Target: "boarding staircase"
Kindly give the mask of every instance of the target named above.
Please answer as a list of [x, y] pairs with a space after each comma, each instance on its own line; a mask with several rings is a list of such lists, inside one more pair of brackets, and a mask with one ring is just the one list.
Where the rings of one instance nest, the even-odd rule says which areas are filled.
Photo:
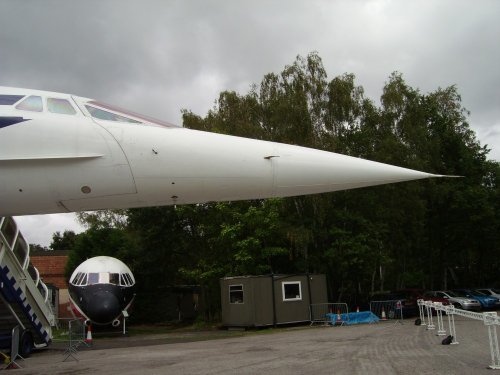
[[11, 331], [18, 324], [24, 333], [27, 329], [31, 333], [35, 348], [43, 347], [49, 344], [52, 338], [52, 328], [56, 323], [49, 298], [49, 293], [47, 287], [40, 278], [38, 270], [30, 263], [29, 246], [20, 232], [13, 218], [9, 217], [0, 217], [0, 335]]

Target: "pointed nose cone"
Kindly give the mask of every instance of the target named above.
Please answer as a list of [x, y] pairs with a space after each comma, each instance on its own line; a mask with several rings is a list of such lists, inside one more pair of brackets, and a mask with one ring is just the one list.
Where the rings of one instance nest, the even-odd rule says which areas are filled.
[[289, 196], [336, 191], [420, 179], [438, 176], [409, 169], [328, 152], [295, 146], [280, 144], [277, 150], [277, 154], [271, 159], [274, 164], [274, 191], [276, 196]]
[[[209, 202], [214, 201], [230, 201], [295, 196], [322, 193], [425, 178], [437, 176], [426, 173], [319, 150], [297, 146], [186, 129], [168, 130], [157, 128], [141, 127], [140, 131], [133, 127], [134, 132], [122, 134], [122, 147], [129, 161], [138, 195], [114, 197], [119, 203], [112, 208], [137, 207]], [[64, 202], [66, 207], [76, 210], [71, 202]]]

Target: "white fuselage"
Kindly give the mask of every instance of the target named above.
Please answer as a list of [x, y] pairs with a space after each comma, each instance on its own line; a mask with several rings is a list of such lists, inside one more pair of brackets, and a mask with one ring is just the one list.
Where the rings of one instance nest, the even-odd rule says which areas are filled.
[[[114, 208], [125, 208], [292, 196], [334, 191], [430, 177], [434, 175], [328, 152], [296, 146], [205, 132], [170, 126], [124, 112], [117, 111], [88, 99], [57, 93], [0, 87], [0, 95], [17, 95], [23, 97], [11, 105], [0, 105], [0, 216], [66, 212]], [[75, 113], [67, 114], [49, 112], [47, 103], [50, 98], [69, 101]], [[40, 96], [43, 101], [43, 111], [37, 112], [17, 108], [29, 96]], [[103, 119], [104, 115], [94, 116], [90, 113], [96, 108], [115, 115], [118, 119]], [[126, 116], [133, 121], [119, 121]]]

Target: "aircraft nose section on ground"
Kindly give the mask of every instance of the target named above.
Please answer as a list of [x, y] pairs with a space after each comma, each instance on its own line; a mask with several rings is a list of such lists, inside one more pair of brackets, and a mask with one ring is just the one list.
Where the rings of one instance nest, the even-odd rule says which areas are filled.
[[91, 299], [92, 299], [93, 303], [89, 304], [88, 307], [87, 313], [90, 319], [97, 323], [104, 324], [112, 322], [121, 312], [120, 305], [119, 301], [115, 295], [108, 291], [103, 290], [99, 290], [94, 293]]
[[404, 181], [420, 179], [439, 176], [413, 170], [324, 151], [281, 144], [276, 149], [276, 155], [271, 159], [274, 164], [274, 191], [276, 196], [288, 196], [319, 193], [357, 188]]

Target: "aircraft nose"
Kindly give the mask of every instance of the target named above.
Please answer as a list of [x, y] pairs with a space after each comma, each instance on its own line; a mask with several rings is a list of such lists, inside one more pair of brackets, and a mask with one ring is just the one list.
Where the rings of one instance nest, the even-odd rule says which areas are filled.
[[275, 148], [278, 156], [271, 159], [274, 164], [274, 184], [275, 194], [279, 196], [291, 196], [357, 188], [432, 177], [434, 176], [426, 173], [339, 154], [289, 145], [280, 144]]
[[92, 302], [89, 307], [87, 312], [90, 319], [97, 323], [105, 324], [111, 322], [119, 315], [121, 311], [119, 302], [116, 296], [110, 292], [101, 290], [94, 293], [92, 298]]

